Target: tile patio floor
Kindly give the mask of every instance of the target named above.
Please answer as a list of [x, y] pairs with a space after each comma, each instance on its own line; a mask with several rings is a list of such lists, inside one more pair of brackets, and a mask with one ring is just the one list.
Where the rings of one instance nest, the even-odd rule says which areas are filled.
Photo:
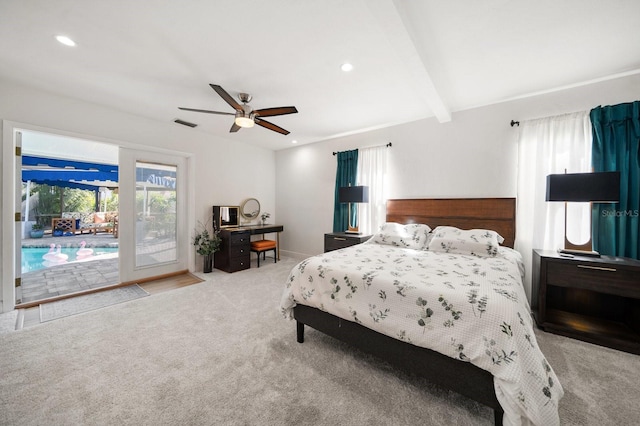
[[[16, 295], [21, 304], [38, 300], [106, 286], [119, 283], [118, 262], [117, 256], [107, 255], [95, 260], [76, 262], [72, 262], [22, 274], [22, 281], [21, 286], [17, 288]], [[85, 241], [88, 248], [105, 247], [118, 247], [118, 240], [112, 234], [102, 233], [94, 236], [89, 234], [66, 237], [53, 237], [49, 235], [39, 239], [22, 239], [22, 247], [47, 247], [51, 244], [59, 244], [63, 247], [80, 247], [80, 242]]]

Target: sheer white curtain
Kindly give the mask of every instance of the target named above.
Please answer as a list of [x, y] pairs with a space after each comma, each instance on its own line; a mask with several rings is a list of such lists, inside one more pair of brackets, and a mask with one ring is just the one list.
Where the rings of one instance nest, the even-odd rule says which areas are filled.
[[359, 149], [358, 160], [358, 185], [369, 186], [369, 203], [358, 204], [359, 208], [359, 218], [358, 220], [360, 232], [366, 235], [376, 232], [386, 219], [386, 190], [387, 168], [387, 155], [388, 149], [385, 145], [377, 147], [363, 148]]
[[[587, 172], [591, 171], [591, 153], [592, 137], [589, 111], [520, 122], [518, 148], [519, 152], [518, 167], [516, 234], [515, 248], [523, 255], [526, 269], [525, 288], [530, 298], [532, 249], [543, 249], [554, 250], [564, 246], [564, 203], [545, 202], [546, 186], [546, 176], [550, 174]], [[570, 203], [568, 213], [568, 227], [567, 232], [570, 240], [575, 243], [585, 243], [590, 235], [589, 220], [591, 212], [588, 203]]]

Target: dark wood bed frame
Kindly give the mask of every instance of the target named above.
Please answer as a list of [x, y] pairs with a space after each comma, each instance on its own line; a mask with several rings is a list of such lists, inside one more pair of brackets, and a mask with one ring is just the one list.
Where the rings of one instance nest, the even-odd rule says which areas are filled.
[[[349, 344], [386, 361], [400, 369], [427, 379], [442, 388], [457, 392], [493, 409], [495, 425], [501, 425], [504, 412], [495, 395], [493, 377], [490, 373], [467, 362], [463, 362], [436, 352], [394, 339], [357, 324], [305, 305], [297, 305], [294, 309], [294, 316], [297, 322], [297, 342], [304, 343], [304, 326], [306, 325]], [[387, 221], [402, 223], [424, 223], [433, 228], [442, 225], [455, 226], [462, 229], [482, 228], [494, 230], [505, 238], [503, 245], [513, 248], [515, 237], [515, 214], [516, 204], [514, 198], [469, 198], [465, 199], [419, 199], [387, 200]]]

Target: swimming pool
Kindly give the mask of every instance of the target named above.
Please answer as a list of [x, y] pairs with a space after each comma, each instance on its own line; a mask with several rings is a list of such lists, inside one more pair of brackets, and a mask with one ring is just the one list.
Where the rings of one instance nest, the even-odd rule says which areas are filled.
[[[21, 269], [22, 273], [31, 272], [35, 271], [59, 264], [61, 263], [47, 262], [41, 257], [49, 252], [49, 248], [31, 248], [23, 247], [21, 250], [22, 255], [21, 264]], [[118, 248], [106, 247], [97, 247], [93, 248], [93, 256], [84, 258], [81, 260], [89, 260], [119, 253], [118, 252]], [[70, 248], [62, 248], [60, 253], [67, 255], [67, 264], [81, 259], [77, 258], [76, 254], [79, 249], [78, 247], [72, 247]]]

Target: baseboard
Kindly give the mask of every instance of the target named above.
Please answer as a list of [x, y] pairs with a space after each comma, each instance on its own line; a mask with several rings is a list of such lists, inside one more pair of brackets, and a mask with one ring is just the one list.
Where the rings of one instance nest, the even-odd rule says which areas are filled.
[[310, 257], [315, 256], [312, 254], [308, 254], [290, 251], [282, 250], [280, 250], [281, 257], [282, 255], [293, 258], [297, 260], [301, 261]]

